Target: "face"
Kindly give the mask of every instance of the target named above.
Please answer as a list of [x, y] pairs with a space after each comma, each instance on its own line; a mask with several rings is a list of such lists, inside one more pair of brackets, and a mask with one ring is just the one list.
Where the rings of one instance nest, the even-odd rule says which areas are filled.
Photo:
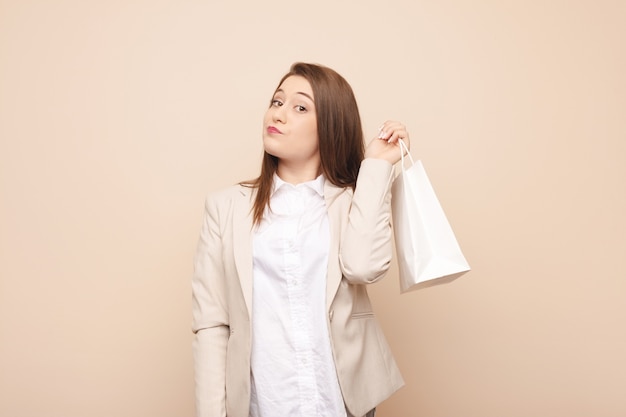
[[279, 159], [279, 164], [288, 164], [295, 166], [300, 163], [303, 168], [319, 168], [320, 162], [315, 104], [312, 89], [309, 82], [301, 76], [290, 76], [280, 85], [274, 94], [270, 106], [265, 114], [263, 126], [263, 141], [265, 151]]

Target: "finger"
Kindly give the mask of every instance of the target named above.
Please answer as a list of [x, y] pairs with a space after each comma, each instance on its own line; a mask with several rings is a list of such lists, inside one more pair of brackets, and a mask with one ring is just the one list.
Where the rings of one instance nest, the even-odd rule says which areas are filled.
[[392, 137], [395, 132], [399, 130], [405, 130], [405, 126], [401, 123], [397, 121], [391, 121], [387, 120], [379, 128], [378, 138], [388, 140]]
[[388, 141], [390, 143], [397, 143], [398, 139], [403, 139], [403, 140], [408, 138], [408, 133], [404, 127], [405, 126], [401, 126], [396, 129], [394, 129], [390, 136], [389, 134]]

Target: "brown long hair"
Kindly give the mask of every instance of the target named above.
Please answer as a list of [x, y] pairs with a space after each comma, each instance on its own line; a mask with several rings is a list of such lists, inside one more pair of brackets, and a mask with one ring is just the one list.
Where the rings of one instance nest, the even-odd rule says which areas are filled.
[[[343, 77], [330, 68], [316, 64], [297, 62], [292, 65], [288, 73], [283, 76], [278, 85], [277, 90], [288, 77], [296, 75], [305, 78], [311, 85], [315, 101], [321, 170], [327, 180], [338, 187], [350, 187], [354, 190], [361, 162], [364, 157], [363, 131], [357, 104], [352, 88]], [[264, 152], [260, 176], [254, 180], [242, 183], [242, 185], [256, 188], [255, 200], [252, 208], [254, 224], [259, 224], [262, 219], [265, 209], [269, 204], [273, 183], [273, 177], [277, 170], [278, 164], [278, 158]]]

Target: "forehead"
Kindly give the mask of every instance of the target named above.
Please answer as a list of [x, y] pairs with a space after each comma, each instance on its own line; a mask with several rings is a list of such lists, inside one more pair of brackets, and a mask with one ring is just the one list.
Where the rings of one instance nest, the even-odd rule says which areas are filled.
[[293, 94], [304, 93], [313, 98], [313, 93], [312, 88], [308, 80], [301, 76], [296, 75], [292, 75], [285, 79], [282, 84], [278, 87], [277, 92], [281, 91], [288, 95]]

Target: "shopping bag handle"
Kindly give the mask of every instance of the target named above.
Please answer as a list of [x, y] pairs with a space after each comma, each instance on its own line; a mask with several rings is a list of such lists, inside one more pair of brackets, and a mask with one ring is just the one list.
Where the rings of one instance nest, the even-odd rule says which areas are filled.
[[403, 140], [402, 139], [398, 139], [399, 147], [401, 155], [402, 168], [404, 171], [404, 164], [405, 152], [406, 154], [410, 160], [412, 165], [414, 164], [414, 161], [407, 146]]

